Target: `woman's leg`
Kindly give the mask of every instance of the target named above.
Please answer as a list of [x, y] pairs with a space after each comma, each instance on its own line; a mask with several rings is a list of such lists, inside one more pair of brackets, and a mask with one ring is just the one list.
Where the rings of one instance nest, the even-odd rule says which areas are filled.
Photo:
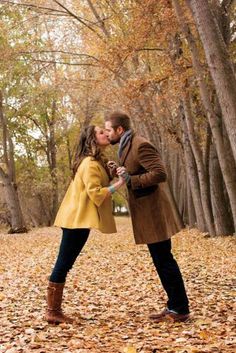
[[57, 259], [49, 281], [47, 292], [47, 303], [46, 320], [50, 323], [61, 323], [63, 322], [72, 323], [73, 320], [62, 313], [61, 307], [63, 292], [65, 281], [67, 274], [72, 267], [76, 259], [80, 253], [88, 238], [90, 230], [88, 229], [63, 229], [63, 233], [60, 247]]
[[67, 229], [63, 228], [62, 238], [57, 259], [50, 277], [50, 282], [60, 283], [64, 283], [68, 272], [72, 268], [75, 261], [78, 256], [83, 248], [88, 238], [90, 230], [88, 229]]

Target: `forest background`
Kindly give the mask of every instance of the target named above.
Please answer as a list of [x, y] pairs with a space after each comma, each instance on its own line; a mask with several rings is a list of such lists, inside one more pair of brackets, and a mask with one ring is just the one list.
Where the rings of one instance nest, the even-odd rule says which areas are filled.
[[[0, 0], [1, 21], [0, 26], [0, 120], [1, 124], [0, 149], [0, 221], [2, 226], [10, 228], [10, 232], [24, 232], [26, 228], [51, 225], [70, 179], [73, 149], [81, 128], [91, 123], [103, 125], [104, 116], [115, 109], [127, 112], [132, 118], [134, 129], [153, 142], [160, 152], [168, 172], [168, 182], [166, 188], [179, 222], [191, 228], [195, 227], [211, 236], [234, 234], [236, 223], [236, 80], [235, 74], [236, 54], [236, 2], [232, 0], [158, 0], [108, 0], [59, 1], [55, 0], [18, 0], [10, 1]], [[116, 208], [126, 204], [124, 191], [113, 199]], [[109, 150], [109, 158], [116, 159], [116, 151]]]

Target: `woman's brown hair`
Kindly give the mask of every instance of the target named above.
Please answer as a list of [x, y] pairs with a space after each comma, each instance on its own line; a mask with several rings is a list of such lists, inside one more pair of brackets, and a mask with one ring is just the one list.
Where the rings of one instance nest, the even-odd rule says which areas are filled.
[[90, 126], [85, 127], [82, 131], [79, 137], [79, 140], [75, 150], [73, 163], [72, 167], [73, 177], [74, 178], [78, 168], [82, 161], [85, 157], [90, 156], [94, 158], [96, 160], [100, 161], [101, 163], [105, 168], [107, 170], [105, 163], [103, 160], [100, 148], [97, 144], [96, 137], [95, 127], [94, 125], [90, 125]]

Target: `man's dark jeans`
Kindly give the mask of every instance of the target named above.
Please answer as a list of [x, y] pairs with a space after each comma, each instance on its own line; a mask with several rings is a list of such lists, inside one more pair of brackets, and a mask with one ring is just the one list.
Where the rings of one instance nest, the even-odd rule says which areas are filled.
[[87, 240], [89, 235], [90, 229], [69, 229], [63, 228], [62, 231], [63, 231], [62, 238], [58, 255], [54, 268], [50, 277], [50, 281], [56, 283], [64, 283], [68, 272], [69, 272], [85, 244]]
[[151, 244], [147, 244], [154, 263], [162, 284], [167, 294], [168, 298], [167, 306], [169, 310], [173, 310], [180, 314], [185, 314], [189, 313], [188, 300], [185, 289], [181, 273], [179, 269], [178, 265], [171, 252], [171, 239], [164, 241]]

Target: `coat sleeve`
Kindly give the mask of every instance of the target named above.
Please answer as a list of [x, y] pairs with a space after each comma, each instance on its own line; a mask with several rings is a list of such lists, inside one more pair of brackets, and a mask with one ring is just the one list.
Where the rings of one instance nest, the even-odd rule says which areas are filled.
[[98, 207], [100, 207], [109, 192], [108, 187], [103, 187], [101, 181], [102, 176], [101, 173], [100, 169], [96, 161], [90, 161], [87, 165], [82, 175], [82, 180], [85, 186], [85, 188], [89, 197], [94, 204]]
[[137, 175], [131, 176], [131, 187], [133, 190], [143, 188], [151, 186], [159, 184], [158, 183], [166, 181], [167, 176], [165, 170], [165, 169], [159, 154], [155, 147], [150, 144], [146, 142], [140, 145], [138, 149], [138, 160], [139, 164], [143, 167], [144, 172]]

